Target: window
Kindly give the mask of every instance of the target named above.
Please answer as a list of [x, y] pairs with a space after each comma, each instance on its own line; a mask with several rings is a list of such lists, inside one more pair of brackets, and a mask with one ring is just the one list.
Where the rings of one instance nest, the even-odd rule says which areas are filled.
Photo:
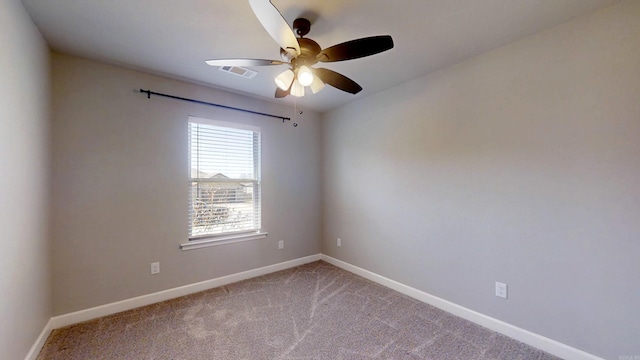
[[260, 128], [190, 117], [188, 122], [190, 175], [189, 182], [189, 240], [201, 240], [209, 238], [215, 240], [227, 239], [231, 236], [259, 232], [261, 227], [260, 146]]

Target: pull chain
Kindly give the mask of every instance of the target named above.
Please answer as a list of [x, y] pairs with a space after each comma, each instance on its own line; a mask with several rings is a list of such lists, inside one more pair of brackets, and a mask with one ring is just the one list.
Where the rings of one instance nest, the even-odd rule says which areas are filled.
[[297, 98], [295, 98], [294, 101], [294, 116], [293, 118], [294, 122], [291, 124], [295, 127], [299, 126], [298, 125], [295, 121], [297, 119], [298, 114], [302, 114], [303, 113], [302, 111], [298, 112], [297, 107]]

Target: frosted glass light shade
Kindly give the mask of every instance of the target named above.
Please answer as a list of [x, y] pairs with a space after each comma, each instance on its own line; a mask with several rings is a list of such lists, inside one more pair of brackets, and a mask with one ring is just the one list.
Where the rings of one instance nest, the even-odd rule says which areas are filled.
[[285, 91], [289, 89], [293, 80], [295, 75], [293, 71], [291, 69], [287, 69], [287, 70], [278, 75], [275, 79], [275, 82], [277, 86], [281, 89]]
[[308, 67], [303, 65], [298, 70], [297, 78], [299, 82], [302, 86], [307, 86], [311, 85], [314, 79], [314, 77], [312, 71]]
[[300, 97], [304, 96], [304, 92], [305, 92], [304, 86], [302, 86], [298, 80], [297, 78], [296, 80], [294, 80], [292, 85], [291, 88], [290, 94], [293, 96]]
[[324, 82], [319, 78], [316, 76], [314, 76], [314, 79], [310, 86], [311, 89], [314, 94], [318, 92], [324, 88], [325, 86]]

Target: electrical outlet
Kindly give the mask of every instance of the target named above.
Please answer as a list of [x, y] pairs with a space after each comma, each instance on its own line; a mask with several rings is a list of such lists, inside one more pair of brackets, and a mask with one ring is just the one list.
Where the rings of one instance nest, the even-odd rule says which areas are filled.
[[495, 285], [495, 296], [502, 298], [507, 299], [507, 284], [496, 282]]
[[341, 247], [341, 242], [342, 244], [341, 238], [337, 238], [337, 246], [340, 247]]
[[284, 241], [282, 240], [278, 242], [278, 249], [283, 249], [284, 247]]
[[155, 263], [151, 263], [151, 275], [160, 273], [160, 263], [158, 262], [153, 262]]

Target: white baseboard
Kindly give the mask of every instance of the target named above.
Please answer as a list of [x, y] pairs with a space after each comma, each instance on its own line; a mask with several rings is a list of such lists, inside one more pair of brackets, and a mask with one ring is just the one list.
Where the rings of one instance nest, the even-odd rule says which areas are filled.
[[317, 254], [259, 268], [246, 271], [196, 283], [124, 300], [87, 309], [71, 313], [53, 317], [47, 323], [36, 341], [25, 358], [25, 360], [35, 360], [52, 330], [66, 326], [82, 322], [128, 310], [179, 297], [214, 288], [279, 271], [317, 261], [321, 259], [321, 254]]
[[51, 318], [51, 324], [53, 329], [62, 327], [136, 308], [179, 297], [214, 288], [240, 281], [302, 265], [308, 263], [320, 260], [321, 254], [314, 255], [288, 261], [242, 272], [170, 289], [91, 308]]
[[45, 326], [36, 340], [36, 342], [32, 346], [30, 350], [25, 357], [25, 360], [35, 360], [46, 341], [53, 329], [52, 324], [51, 318]]
[[320, 259], [324, 261], [384, 286], [423, 302], [470, 321], [489, 329], [566, 360], [604, 360], [596, 356], [551, 339], [545, 337], [477, 312], [411, 287], [329, 256], [323, 254]]
[[53, 317], [47, 323], [24, 360], [35, 360], [52, 330], [58, 328], [167, 300], [218, 287], [232, 283], [321, 260], [363, 277], [384, 286], [453, 314], [514, 339], [564, 359], [571, 360], [604, 360], [596, 356], [556, 341], [485, 315], [395, 281], [361, 268], [323, 254], [309, 256], [209, 280], [162, 291], [91, 308], [71, 313]]

